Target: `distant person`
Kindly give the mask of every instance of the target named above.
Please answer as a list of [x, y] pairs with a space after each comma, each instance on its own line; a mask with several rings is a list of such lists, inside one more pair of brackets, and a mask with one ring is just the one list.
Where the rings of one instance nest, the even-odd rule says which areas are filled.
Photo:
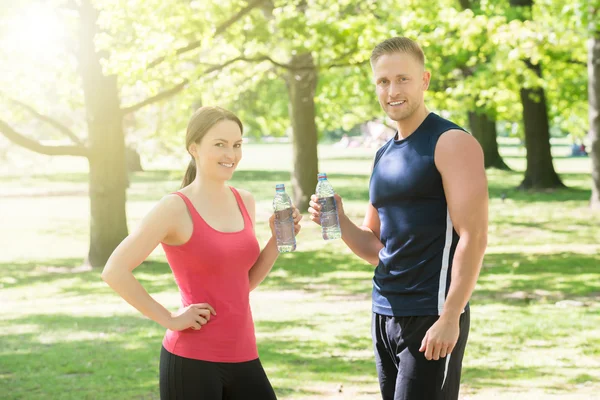
[[[384, 400], [415, 400], [458, 399], [462, 364], [470, 323], [469, 301], [477, 280], [487, 243], [488, 205], [488, 191], [482, 149], [476, 140], [457, 125], [428, 110], [424, 102], [424, 92], [429, 86], [430, 74], [425, 68], [424, 54], [418, 44], [408, 38], [398, 37], [384, 41], [375, 47], [370, 58], [378, 101], [385, 112], [397, 125], [396, 135], [377, 151], [370, 180], [369, 194], [370, 200], [362, 226], [356, 226], [345, 213], [340, 195], [336, 199], [343, 240], [354, 253], [374, 266], [372, 302], [372, 337], [381, 393]], [[320, 223], [318, 197], [312, 195], [309, 210], [311, 220]]]
[[583, 143], [579, 144], [578, 145], [575, 141], [571, 147], [571, 156], [574, 157], [584, 157], [588, 155], [585, 145]]
[[347, 134], [343, 134], [340, 140], [337, 144], [337, 147], [346, 148], [349, 146], [350, 142], [349, 136]]
[[[193, 114], [187, 127], [186, 148], [192, 157], [180, 191], [164, 196], [138, 226], [113, 252], [102, 273], [103, 280], [129, 303], [142, 313], [167, 329], [160, 356], [160, 396], [161, 400], [184, 399], [222, 400], [275, 399], [275, 394], [258, 357], [253, 321], [249, 301], [249, 293], [264, 280], [279, 255], [274, 237], [274, 216], [269, 219], [272, 237], [261, 251], [255, 235], [255, 201], [251, 193], [227, 185], [242, 158], [242, 123], [233, 113], [218, 107], [202, 107]], [[152, 298], [135, 278], [132, 271], [148, 257], [158, 244], [162, 245], [180, 291], [182, 308], [172, 313]], [[300, 229], [301, 216], [295, 208], [293, 214], [296, 234]]]

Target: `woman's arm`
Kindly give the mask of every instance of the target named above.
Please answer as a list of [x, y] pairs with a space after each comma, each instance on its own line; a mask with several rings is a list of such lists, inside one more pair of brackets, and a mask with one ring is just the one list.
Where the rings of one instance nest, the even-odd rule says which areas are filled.
[[[269, 219], [269, 224], [271, 229], [272, 235], [262, 250], [259, 257], [254, 265], [249, 271], [250, 291], [254, 290], [266, 277], [271, 270], [279, 254], [275, 237], [274, 219], [276, 218], [272, 215]], [[251, 218], [254, 228], [255, 224], [255, 201], [251, 193], [237, 189], [241, 195], [247, 210]], [[293, 207], [293, 214], [295, 229], [295, 234], [297, 235], [301, 228], [299, 223], [302, 218], [302, 216], [294, 205]]]
[[185, 211], [185, 205], [181, 199], [171, 195], [163, 198], [149, 213], [132, 233], [122, 241], [109, 258], [101, 275], [103, 280], [125, 300], [143, 314], [168, 329], [180, 330], [192, 327], [198, 330], [210, 317], [210, 312], [215, 312], [208, 304], [193, 305], [174, 315], [152, 298], [134, 276], [132, 271], [141, 264], [164, 239], [176, 232], [177, 225]]

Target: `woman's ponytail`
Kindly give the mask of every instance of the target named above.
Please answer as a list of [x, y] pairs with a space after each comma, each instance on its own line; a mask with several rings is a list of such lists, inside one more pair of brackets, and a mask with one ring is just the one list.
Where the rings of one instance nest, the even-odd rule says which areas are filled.
[[187, 186], [193, 182], [196, 176], [196, 164], [194, 158], [192, 158], [189, 164], [185, 173], [184, 178], [182, 182], [181, 188], [183, 188]]

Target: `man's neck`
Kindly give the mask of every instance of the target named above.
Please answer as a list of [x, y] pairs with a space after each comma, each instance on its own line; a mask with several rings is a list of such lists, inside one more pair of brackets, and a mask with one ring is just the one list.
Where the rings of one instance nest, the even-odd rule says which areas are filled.
[[397, 130], [398, 128], [397, 139], [400, 140], [405, 139], [411, 135], [423, 122], [430, 112], [423, 103], [410, 117], [397, 122]]

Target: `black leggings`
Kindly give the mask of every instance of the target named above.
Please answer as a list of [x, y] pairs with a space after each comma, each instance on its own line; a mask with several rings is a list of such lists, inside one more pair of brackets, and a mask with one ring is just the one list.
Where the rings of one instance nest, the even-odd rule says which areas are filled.
[[240, 400], [245, 399], [276, 400], [276, 396], [259, 359], [246, 362], [232, 363], [211, 362], [181, 357], [168, 352], [163, 346], [160, 357], [160, 400]]

